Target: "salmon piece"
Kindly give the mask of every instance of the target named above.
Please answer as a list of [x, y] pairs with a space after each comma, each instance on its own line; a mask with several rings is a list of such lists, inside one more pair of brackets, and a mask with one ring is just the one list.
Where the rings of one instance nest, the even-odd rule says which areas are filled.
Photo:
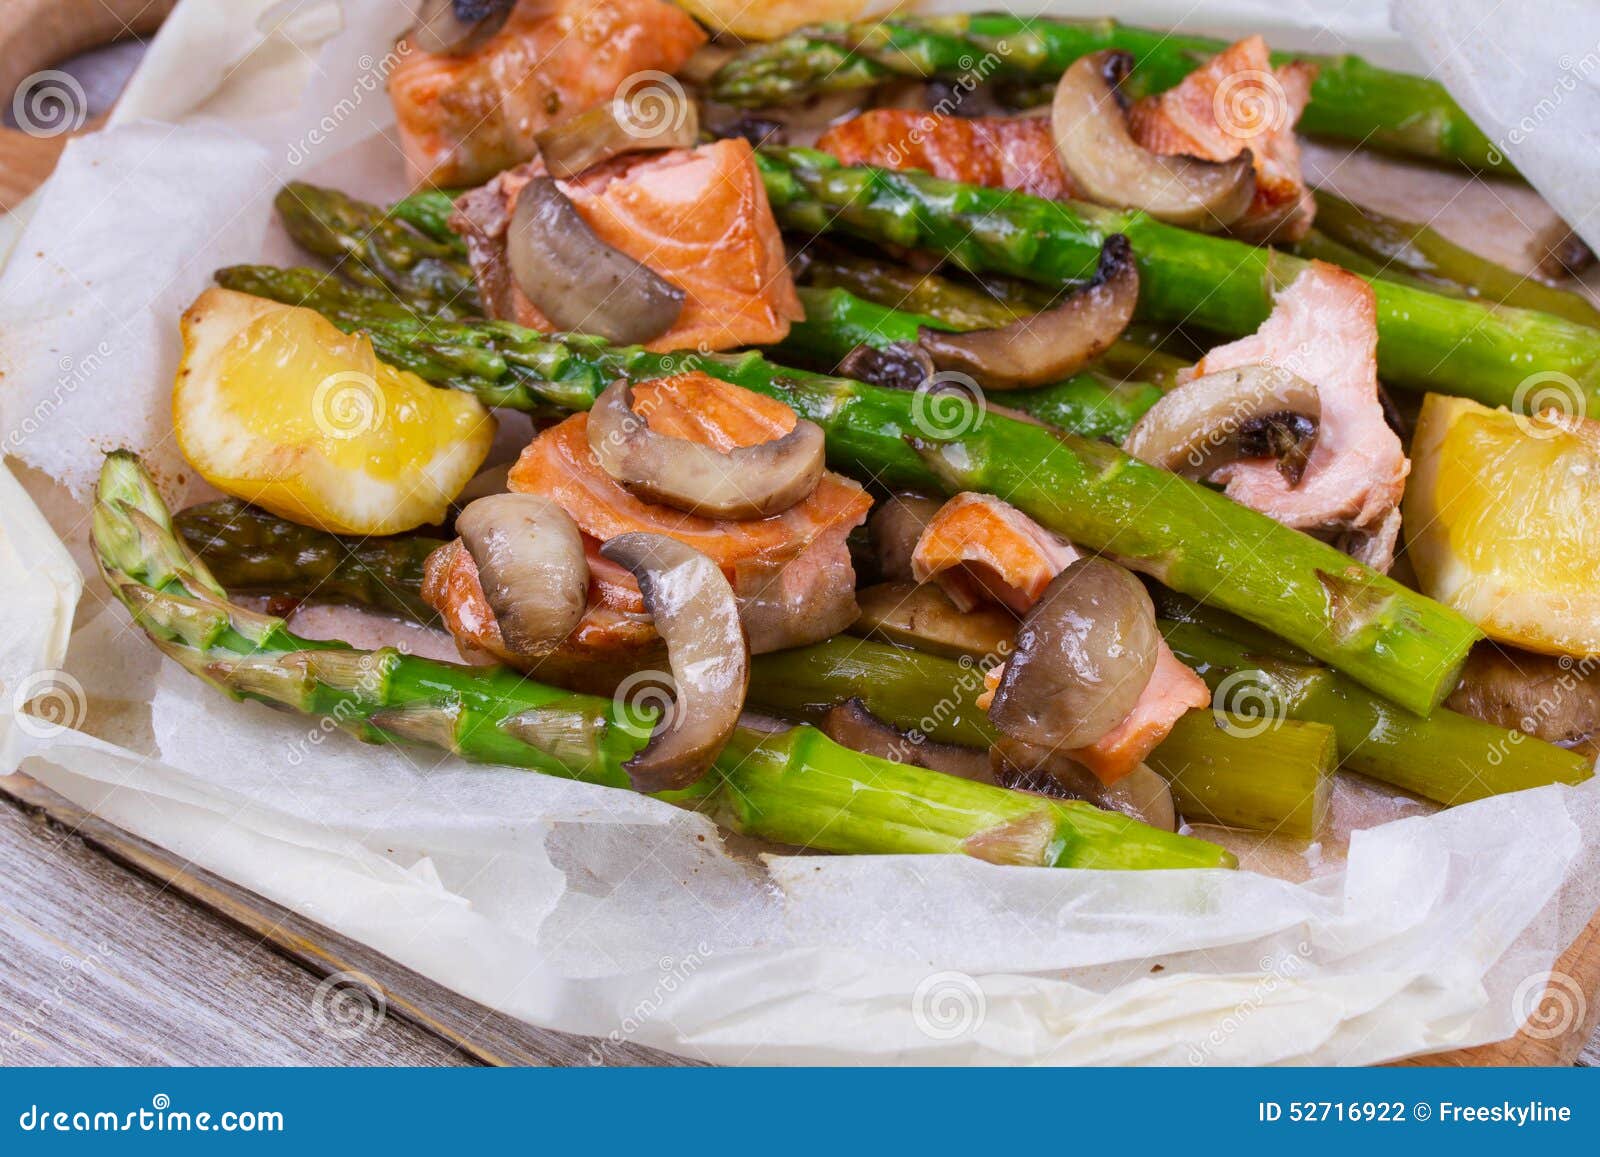
[[996, 602], [1021, 615], [1037, 601], [1054, 577], [1079, 555], [1073, 548], [1010, 505], [985, 493], [964, 492], [948, 500], [931, 518], [918, 539], [912, 554], [912, 577], [919, 583], [935, 580], [961, 612], [969, 612], [985, 602]]
[[[510, 469], [508, 489], [544, 495], [565, 508], [584, 533], [602, 542], [627, 532], [642, 531], [670, 536], [700, 551], [720, 566], [738, 596], [753, 650], [757, 653], [821, 640], [841, 630], [855, 619], [854, 578], [846, 541], [850, 530], [866, 520], [872, 500], [858, 483], [827, 471], [811, 495], [788, 510], [766, 519], [738, 520], [704, 518], [636, 498], [602, 470], [587, 442], [587, 415], [579, 413], [539, 434]], [[794, 427], [794, 411], [777, 401], [696, 372], [634, 386], [635, 408], [657, 432], [726, 450], [777, 439]]]
[[1308, 101], [1318, 68], [1309, 62], [1293, 62], [1273, 70], [1266, 42], [1258, 34], [1237, 42], [1188, 75], [1174, 88], [1138, 101], [1129, 110], [1129, 129], [1144, 148], [1162, 155], [1187, 155], [1218, 162], [1230, 160], [1250, 148], [1257, 180], [1256, 196], [1237, 233], [1258, 241], [1292, 241], [1302, 239], [1311, 227], [1316, 205], [1303, 179], [1294, 128]]
[[[982, 593], [1022, 614], [1035, 604], [1058, 573], [1079, 556], [1078, 551], [1008, 504], [984, 494], [964, 493], [952, 498], [928, 523], [913, 553], [913, 575], [921, 582], [932, 576], [964, 611], [973, 609]], [[1135, 770], [1188, 710], [1208, 706], [1212, 698], [1203, 680], [1175, 657], [1163, 640], [1151, 678], [1128, 716], [1096, 743], [1062, 753], [1089, 768], [1103, 783], [1110, 785]], [[998, 663], [985, 674], [985, 688], [976, 706], [987, 711], [1005, 669]]]
[[[1250, 147], [1258, 180], [1255, 199], [1235, 232], [1256, 241], [1302, 239], [1310, 228], [1315, 204], [1303, 180], [1294, 126], [1308, 101], [1317, 66], [1296, 61], [1273, 71], [1263, 38], [1254, 35], [1224, 50], [1173, 88], [1135, 103], [1129, 111], [1129, 130], [1141, 146], [1163, 155], [1187, 154], [1215, 161], [1229, 160]], [[815, 146], [847, 164], [925, 171], [944, 179], [1016, 191], [1053, 199], [1070, 199], [1081, 195], [1059, 162], [1049, 119], [1041, 116], [960, 118], [910, 110], [880, 109], [864, 112], [826, 131]], [[1266, 115], [1251, 119], [1251, 110], [1264, 110]]]
[[1050, 122], [1044, 117], [958, 117], [901, 109], [868, 110], [827, 130], [815, 145], [847, 165], [868, 165], [896, 170], [921, 170], [946, 180], [1014, 190], [1050, 199], [1069, 199], [1078, 195], [1057, 158]]
[[[787, 265], [787, 255], [748, 141], [733, 139], [647, 157], [627, 157], [559, 184], [584, 220], [603, 241], [650, 267], [687, 293], [682, 313], [671, 329], [647, 345], [657, 353], [683, 349], [717, 350], [779, 342], [804, 314]], [[513, 282], [506, 256], [505, 234], [517, 196], [528, 181], [544, 172], [536, 162], [504, 173], [460, 199], [450, 224], [464, 234], [483, 300], [490, 315], [549, 333], [555, 327]]]
[[496, 661], [528, 671], [551, 683], [597, 694], [609, 694], [627, 673], [665, 660], [666, 649], [645, 611], [642, 596], [630, 573], [598, 555], [598, 541], [585, 537], [584, 544], [591, 575], [587, 609], [577, 628], [551, 654], [533, 662], [509, 651], [481, 585], [476, 563], [459, 538], [435, 550], [426, 561], [422, 597], [441, 614], [463, 657], [470, 661]]
[[1291, 487], [1272, 460], [1233, 462], [1212, 475], [1231, 498], [1288, 526], [1318, 532], [1369, 532], [1392, 543], [1397, 526], [1392, 520], [1410, 467], [1400, 441], [1386, 421], [1378, 393], [1376, 304], [1373, 290], [1362, 278], [1330, 264], [1315, 261], [1275, 298], [1273, 311], [1256, 333], [1210, 351], [1189, 374], [1204, 374], [1260, 363], [1280, 366], [1318, 387], [1322, 413], [1317, 439], [1298, 486]]
[[458, 54], [426, 53], [402, 40], [388, 83], [402, 149], [414, 179], [440, 186], [477, 184], [536, 155], [535, 133], [612, 98], [623, 83], [641, 72], [675, 73], [706, 40], [705, 32], [679, 8], [662, 0], [520, 0], [497, 32]]

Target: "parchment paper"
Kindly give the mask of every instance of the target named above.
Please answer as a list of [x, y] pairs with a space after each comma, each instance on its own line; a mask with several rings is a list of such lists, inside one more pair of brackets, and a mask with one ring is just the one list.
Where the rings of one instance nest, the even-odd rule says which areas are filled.
[[[295, 258], [271, 217], [270, 196], [295, 176], [378, 196], [400, 192], [403, 180], [380, 76], [405, 10], [380, 0], [314, 4], [185, 2], [162, 33], [108, 131], [74, 142], [33, 211], [0, 282], [0, 426], [16, 477], [0, 472], [0, 674], [8, 703], [50, 703], [59, 729], [26, 715], [0, 716], [0, 756], [87, 808], [495, 1008], [535, 1023], [596, 1036], [596, 1062], [626, 1039], [720, 1062], [1359, 1063], [1505, 1038], [1532, 1012], [1554, 960], [1600, 904], [1600, 787], [1543, 789], [1438, 813], [1347, 779], [1339, 789], [1335, 838], [1308, 850], [1239, 840], [1252, 871], [1124, 874], [1000, 868], [957, 857], [829, 857], [767, 854], [725, 841], [708, 821], [639, 796], [357, 743], [310, 720], [224, 700], [160, 657], [91, 580], [80, 602], [87, 494], [105, 447], [127, 444], [148, 455], [175, 502], [205, 494], [172, 447], [168, 409], [179, 313], [221, 264]], [[1259, 30], [1300, 47], [1404, 58], [1378, 4], [1277, 3], [1210, 4], [1187, 21], [1197, 31]], [[300, 629], [449, 656], [447, 639], [322, 610], [300, 617]], [[1186, 14], [1169, 4], [1120, 4], [1120, 18], [1168, 25]], [[1504, 187], [1522, 216], [1549, 215], [1529, 191]], [[1340, 153], [1312, 152], [1329, 179], [1348, 176]], [[1401, 19], [1427, 23], [1434, 5], [1418, 2]]]

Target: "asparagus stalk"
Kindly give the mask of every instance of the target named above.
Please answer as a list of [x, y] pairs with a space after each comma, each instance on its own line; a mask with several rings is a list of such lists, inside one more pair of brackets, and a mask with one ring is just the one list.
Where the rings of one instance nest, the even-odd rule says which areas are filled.
[[[915, 343], [919, 326], [941, 329], [958, 329], [937, 318], [906, 313], [866, 301], [843, 289], [804, 288], [799, 291], [806, 315], [772, 351], [789, 362], [831, 370], [859, 344], [881, 349], [900, 343]], [[1138, 419], [1164, 394], [1161, 387], [1142, 381], [1123, 381], [1087, 370], [1058, 383], [1034, 389], [1011, 391], [1002, 396], [1005, 405], [1056, 427], [1089, 437], [1123, 441]], [[1118, 365], [1143, 364], [1139, 350], [1113, 351]], [[1144, 350], [1142, 356], [1165, 368], [1168, 356]]]
[[428, 188], [420, 190], [395, 203], [389, 210], [389, 216], [405, 223], [429, 239], [447, 247], [452, 255], [464, 259], [466, 255], [466, 247], [463, 239], [448, 224], [454, 212], [454, 201], [465, 190], [444, 190]]
[[1426, 715], [1449, 693], [1478, 631], [1460, 615], [1351, 560], [1333, 547], [1293, 530], [1195, 483], [1135, 460], [1115, 447], [1085, 437], [983, 411], [975, 402], [953, 415], [940, 395], [888, 389], [778, 366], [755, 354], [652, 353], [637, 347], [615, 348], [594, 337], [548, 336], [504, 322], [472, 323], [422, 319], [409, 310], [336, 290], [304, 272], [238, 267], [218, 273], [220, 284], [322, 311], [337, 327], [368, 333], [380, 356], [439, 385], [469, 390], [493, 404], [536, 410], [542, 403], [581, 410], [618, 376], [641, 381], [692, 370], [774, 397], [824, 429], [833, 465], [870, 476], [885, 486], [987, 491], [1011, 502], [1045, 527], [1092, 550], [1110, 553], [1180, 592], [1229, 610], [1297, 645], [1411, 711]]
[[[1444, 803], [1462, 802], [1496, 792], [1586, 779], [1587, 763], [1573, 752], [1439, 708], [1426, 721], [1403, 713], [1315, 663], [1310, 656], [1240, 619], [1159, 588], [1155, 592], [1161, 627], [1180, 656], [1223, 692], [1218, 706], [1269, 720], [1220, 728], [1205, 713], [1190, 713], [1149, 762], [1192, 796], [1187, 813], [1227, 824], [1302, 834], [1305, 817], [1294, 802], [1316, 795], [1319, 740], [1295, 729], [1318, 724], [1335, 738], [1341, 765]], [[935, 742], [985, 748], [994, 737], [984, 712], [975, 707], [987, 655], [977, 651], [957, 660], [872, 640], [841, 639], [753, 658], [750, 699], [782, 714], [814, 719], [831, 706], [859, 698], [876, 716]], [[350, 541], [288, 522], [253, 507], [221, 516], [210, 511], [239, 505], [229, 501], [183, 511], [174, 520], [226, 588], [296, 598], [326, 597], [330, 585], [321, 577], [328, 560], [342, 559]], [[419, 599], [420, 560], [438, 541], [418, 535], [364, 541], [360, 581], [336, 583], [344, 600], [429, 620], [434, 612]], [[1286, 722], [1291, 730], [1280, 747], [1259, 737], [1281, 731]]]
[[1415, 717], [1328, 668], [1264, 655], [1227, 637], [1194, 624], [1165, 621], [1161, 627], [1176, 656], [1195, 669], [1220, 696], [1217, 707], [1263, 718], [1268, 726], [1282, 719], [1319, 721], [1333, 727], [1344, 767], [1448, 806], [1552, 783], [1578, 784], [1592, 776], [1591, 762], [1585, 757], [1514, 730], [1507, 730], [1443, 708], [1424, 719]]
[[[854, 24], [832, 23], [801, 29], [787, 37], [743, 49], [711, 81], [711, 95], [720, 101], [747, 106], [782, 105], [807, 94], [865, 88], [897, 77], [1054, 81], [1080, 56], [1107, 48], [1131, 52], [1137, 63], [1127, 91], [1133, 96], [1169, 89], [1201, 63], [1227, 46], [1227, 41], [1122, 25], [1112, 20], [1080, 20], [984, 13], [935, 17], [901, 17]], [[1320, 69], [1298, 127], [1307, 134], [1337, 137], [1405, 155], [1507, 172], [1513, 168], [1442, 87], [1434, 81], [1378, 68], [1357, 57], [1274, 53], [1275, 65], [1298, 59], [1314, 61]]]
[[[1337, 754], [1333, 729], [1314, 722], [1289, 722], [1267, 730], [1250, 719], [1192, 711], [1181, 718], [1146, 762], [1170, 781], [1180, 813], [1193, 820], [1312, 838], [1324, 818]], [[818, 644], [753, 658], [750, 700], [792, 717], [817, 718], [830, 707], [856, 698], [873, 714], [920, 740], [986, 749], [995, 738], [986, 713], [975, 704], [984, 687], [983, 666], [870, 640], [838, 637]]]
[[1550, 286], [1495, 263], [1445, 238], [1427, 225], [1394, 218], [1320, 190], [1316, 192], [1318, 229], [1322, 234], [1387, 269], [1394, 267], [1420, 280], [1493, 302], [1553, 314], [1590, 327], [1600, 326], [1600, 311], [1583, 295]]
[[[621, 765], [643, 746], [654, 717], [619, 702], [542, 686], [504, 668], [469, 667], [416, 658], [388, 648], [370, 652], [294, 636], [280, 620], [232, 605], [206, 566], [182, 546], [157, 491], [134, 456], [120, 451], [106, 457], [93, 514], [93, 548], [104, 579], [160, 649], [187, 669], [232, 695], [325, 717], [366, 742], [431, 745], [476, 760], [623, 788], [628, 781]], [[850, 853], [964, 853], [997, 862], [1063, 867], [1154, 868], [1234, 866], [1230, 854], [1203, 841], [1165, 833], [1085, 804], [1052, 801], [876, 759], [836, 745], [811, 727], [797, 727], [777, 734], [742, 728], [709, 775], [691, 788], [659, 797], [710, 814], [742, 834], [823, 850]]]
[[[1146, 321], [1194, 325], [1235, 337], [1255, 331], [1271, 310], [1273, 286], [1288, 283], [1306, 266], [1303, 258], [1166, 225], [1134, 212], [948, 182], [920, 173], [845, 166], [820, 151], [792, 148], [763, 148], [757, 152], [771, 203], [784, 227], [810, 233], [840, 232], [878, 242], [934, 251], [970, 271], [1002, 274], [1056, 287], [1091, 276], [1105, 238], [1118, 231], [1130, 237], [1141, 274], [1139, 314]], [[1492, 406], [1516, 406], [1528, 376], [1539, 372], [1567, 374], [1579, 382], [1593, 407], [1600, 411], [1600, 332], [1550, 314], [1449, 298], [1380, 279], [1373, 281], [1378, 309], [1380, 376], [1392, 384], [1462, 395]]]
[[174, 528], [223, 586], [232, 593], [291, 597], [297, 601], [318, 601], [369, 607], [431, 623], [437, 616], [420, 595], [425, 558], [445, 540], [412, 534], [389, 537], [345, 537], [302, 526], [232, 498], [189, 507], [173, 516]]
[[[452, 242], [439, 242], [407, 225], [404, 218], [393, 216], [334, 190], [294, 181], [283, 188], [273, 202], [290, 237], [311, 253], [330, 262], [339, 275], [354, 284], [383, 295], [394, 294], [401, 302], [442, 317], [453, 318], [482, 315], [475, 280], [458, 237]], [[406, 217], [422, 220], [421, 210]]]

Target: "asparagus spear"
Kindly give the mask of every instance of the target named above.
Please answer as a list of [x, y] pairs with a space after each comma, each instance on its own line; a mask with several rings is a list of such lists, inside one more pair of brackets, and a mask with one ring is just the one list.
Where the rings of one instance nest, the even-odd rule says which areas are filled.
[[231, 498], [189, 507], [173, 516], [175, 530], [228, 591], [241, 594], [284, 595], [298, 600], [330, 602], [370, 607], [431, 623], [436, 613], [420, 596], [425, 559], [444, 539], [411, 534], [388, 537], [343, 537], [300, 525]]
[[[1171, 782], [1180, 813], [1195, 820], [1311, 838], [1324, 819], [1336, 754], [1333, 729], [1314, 722], [1290, 722], [1268, 730], [1250, 720], [1201, 712], [1186, 713], [1146, 761]], [[810, 646], [758, 656], [752, 660], [751, 701], [792, 716], [815, 719], [831, 706], [857, 698], [876, 716], [919, 739], [985, 749], [995, 737], [985, 712], [975, 705], [984, 685], [982, 666], [870, 640], [840, 637]]]
[[405, 223], [426, 237], [447, 247], [452, 255], [462, 258], [466, 258], [466, 247], [463, 239], [449, 226], [449, 220], [454, 212], [454, 200], [466, 190], [444, 190], [428, 188], [420, 190], [395, 203], [389, 210], [389, 216]]
[[369, 204], [348, 197], [337, 191], [293, 181], [279, 192], [273, 203], [290, 237], [310, 252], [329, 261], [340, 277], [380, 294], [392, 294], [407, 304], [442, 317], [454, 318], [482, 315], [475, 280], [458, 238], [454, 243], [437, 241]]
[[[1150, 761], [1180, 789], [1194, 792], [1189, 812], [1231, 825], [1301, 832], [1303, 817], [1295, 805], [1315, 783], [1318, 741], [1291, 729], [1281, 748], [1258, 738], [1288, 723], [1325, 726], [1335, 738], [1343, 766], [1444, 803], [1460, 802], [1496, 792], [1586, 779], [1587, 763], [1572, 752], [1441, 708], [1424, 720], [1402, 713], [1326, 669], [1306, 654], [1242, 620], [1160, 588], [1154, 591], [1162, 629], [1178, 654], [1224, 693], [1219, 706], [1268, 717], [1269, 730], [1250, 722], [1219, 731], [1203, 713], [1188, 715]], [[839, 639], [752, 659], [751, 700], [786, 714], [812, 719], [836, 704], [859, 698], [876, 716], [936, 742], [983, 748], [994, 739], [985, 714], [975, 706], [988, 654], [975, 648], [964, 662], [874, 640]], [[245, 506], [244, 521], [197, 507], [174, 519], [226, 588], [304, 598], [326, 593], [321, 560], [341, 558], [348, 541]], [[419, 598], [420, 556], [438, 542], [419, 535], [364, 541], [379, 548], [363, 558], [363, 581], [345, 584], [348, 601], [429, 620], [434, 612]]]
[[[881, 349], [899, 343], [915, 343], [919, 326], [941, 329], [955, 329], [939, 319], [897, 311], [864, 300], [842, 289], [801, 288], [800, 295], [807, 317], [791, 326], [790, 334], [771, 351], [789, 362], [831, 370], [859, 344]], [[1006, 392], [1003, 404], [1061, 429], [1089, 437], [1108, 438], [1120, 444], [1137, 421], [1163, 394], [1161, 387], [1147, 382], [1120, 380], [1087, 370], [1055, 384], [1033, 389]], [[1118, 365], [1143, 364], [1140, 353], [1130, 349], [1117, 354]], [[1167, 355], [1143, 350], [1144, 357], [1165, 368]]]
[[[1227, 41], [1122, 25], [1112, 20], [1076, 20], [984, 13], [935, 17], [901, 17], [854, 24], [832, 23], [801, 29], [787, 37], [743, 49], [718, 72], [710, 85], [714, 99], [746, 106], [782, 105], [807, 94], [868, 87], [896, 77], [1055, 81], [1078, 57], [1107, 48], [1131, 52], [1137, 63], [1127, 91], [1131, 97], [1170, 88], [1201, 63], [1227, 46]], [[1305, 133], [1342, 138], [1400, 154], [1508, 172], [1513, 168], [1438, 82], [1378, 68], [1357, 57], [1274, 53], [1275, 65], [1302, 58], [1316, 63], [1320, 69], [1298, 127]]]
[[1373, 695], [1354, 682], [1324, 667], [1268, 656], [1196, 624], [1163, 621], [1162, 630], [1176, 656], [1197, 671], [1220, 696], [1217, 707], [1264, 717], [1268, 724], [1281, 719], [1316, 720], [1334, 728], [1344, 767], [1445, 805], [1455, 805], [1498, 794], [1556, 783], [1579, 784], [1592, 776], [1592, 762], [1578, 753], [1441, 708], [1423, 720]]
[[[1141, 275], [1139, 314], [1144, 320], [1193, 325], [1235, 336], [1255, 331], [1270, 311], [1273, 286], [1290, 282], [1306, 265], [1301, 258], [1163, 224], [1140, 213], [948, 182], [921, 173], [844, 166], [831, 156], [805, 148], [762, 148], [757, 154], [772, 206], [784, 227], [810, 233], [840, 232], [878, 242], [935, 251], [970, 271], [996, 273], [1056, 286], [1090, 277], [1106, 237], [1119, 232], [1130, 237]], [[1550, 314], [1449, 298], [1379, 279], [1372, 282], [1378, 305], [1379, 372], [1387, 383], [1466, 396], [1491, 406], [1515, 406], [1529, 374], [1566, 373], [1578, 381], [1595, 410], [1600, 410], [1600, 332]]]
[[[621, 765], [643, 746], [653, 717], [612, 700], [547, 688], [504, 668], [468, 667], [422, 659], [390, 649], [363, 652], [339, 643], [300, 639], [281, 620], [232, 605], [206, 566], [183, 548], [156, 490], [134, 455], [116, 452], [106, 457], [93, 514], [92, 545], [104, 579], [159, 648], [188, 670], [233, 695], [322, 716], [367, 742], [434, 745], [469, 759], [620, 787], [628, 782]], [[1229, 867], [1235, 862], [1227, 852], [1203, 841], [1166, 833], [1084, 804], [1052, 801], [873, 758], [836, 745], [808, 726], [775, 733], [741, 728], [710, 774], [691, 788], [659, 797], [706, 812], [742, 834], [823, 850], [852, 853], [964, 853], [1002, 863], [1099, 868]]]
[[1385, 268], [1395, 267], [1424, 282], [1456, 290], [1487, 301], [1553, 314], [1590, 327], [1600, 326], [1600, 310], [1580, 294], [1548, 286], [1531, 277], [1501, 266], [1445, 238], [1427, 225], [1394, 218], [1319, 190], [1316, 194], [1318, 231]]
[[236, 266], [217, 275], [222, 285], [318, 310], [338, 327], [368, 333], [379, 356], [438, 385], [468, 390], [492, 404], [533, 410], [544, 404], [581, 410], [616, 377], [645, 380], [692, 370], [777, 398], [823, 429], [834, 466], [867, 474], [886, 486], [984, 491], [1005, 498], [1047, 528], [1092, 550], [1108, 552], [1175, 589], [1235, 613], [1294, 643], [1414, 713], [1427, 714], [1448, 694], [1478, 630], [1456, 613], [1359, 564], [1337, 550], [1171, 473], [1146, 465], [1105, 443], [958, 404], [956, 415], [938, 394], [893, 390], [777, 366], [756, 354], [652, 353], [637, 347], [612, 348], [596, 337], [548, 336], [507, 323], [428, 321], [401, 307], [337, 291], [311, 273]]

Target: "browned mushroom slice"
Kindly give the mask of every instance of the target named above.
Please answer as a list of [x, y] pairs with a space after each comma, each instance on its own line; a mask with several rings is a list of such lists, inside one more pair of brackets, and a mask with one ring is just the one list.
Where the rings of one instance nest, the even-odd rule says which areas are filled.
[[1057, 87], [1052, 106], [1052, 127], [1060, 163], [1088, 199], [1107, 205], [1139, 209], [1160, 220], [1197, 230], [1216, 231], [1234, 224], [1249, 208], [1256, 192], [1253, 159], [1248, 150], [1227, 162], [1209, 162], [1190, 157], [1157, 155], [1139, 145], [1130, 133], [1118, 88], [1133, 64], [1130, 54], [1107, 49], [1081, 58], [1067, 69]]
[[413, 47], [427, 53], [448, 54], [465, 52], [499, 29], [504, 24], [516, 0], [421, 0], [416, 10], [414, 23], [405, 37]]
[[843, 746], [890, 761], [984, 782], [994, 782], [988, 754], [975, 749], [940, 743], [902, 731], [871, 714], [859, 700], [853, 699], [829, 709], [821, 721], [820, 729], [831, 739]]
[[549, 654], [578, 626], [585, 612], [590, 577], [580, 532], [567, 512], [550, 499], [527, 493], [502, 493], [474, 500], [457, 516], [456, 529], [477, 568], [482, 588], [508, 649], [518, 656], [535, 659]]
[[670, 537], [640, 532], [618, 536], [601, 545], [602, 556], [628, 569], [638, 581], [645, 605], [666, 645], [674, 689], [674, 703], [654, 729], [646, 746], [623, 765], [635, 790], [650, 793], [687, 788], [708, 771], [737, 726], [749, 682], [749, 653], [732, 589], [718, 566], [704, 555]]
[[1131, 712], [1154, 672], [1160, 640], [1152, 601], [1140, 581], [1120, 566], [1094, 556], [1076, 559], [1058, 574], [1023, 620], [989, 711], [990, 720], [1008, 737], [1052, 749], [1072, 749], [1092, 745], [1107, 734]]
[[1103, 809], [1117, 811], [1164, 831], [1177, 830], [1177, 811], [1168, 780], [1144, 764], [1107, 787], [1090, 770], [1065, 755], [1003, 736], [990, 751], [992, 771], [997, 782], [1004, 787], [1090, 802]]
[[825, 438], [819, 426], [801, 419], [785, 436], [765, 443], [723, 451], [703, 444], [651, 431], [646, 418], [634, 412], [631, 387], [624, 378], [613, 382], [596, 401], [588, 416], [587, 439], [603, 470], [637, 497], [709, 518], [736, 519], [763, 518], [783, 512], [809, 496], [820, 482], [825, 466]]
[[643, 88], [632, 102], [621, 95], [535, 134], [535, 141], [550, 177], [570, 179], [599, 163], [625, 153], [693, 147], [698, 139], [699, 125], [695, 103], [676, 87], [662, 85]]
[[856, 592], [861, 613], [849, 630], [854, 634], [871, 637], [952, 658], [969, 658], [976, 661], [992, 660], [1010, 654], [1019, 623], [1009, 612], [997, 606], [983, 606], [963, 613], [936, 584], [917, 584], [908, 581], [875, 585]]
[[1054, 307], [999, 328], [956, 333], [920, 328], [918, 343], [940, 370], [956, 370], [971, 374], [985, 389], [1004, 390], [1046, 385], [1063, 379], [1083, 368], [1114, 344], [1131, 321], [1139, 292], [1139, 277], [1128, 238], [1114, 233], [1103, 245], [1095, 278]]
[[1194, 479], [1205, 479], [1224, 464], [1246, 458], [1274, 457], [1290, 485], [1297, 485], [1313, 448], [1321, 420], [1321, 400], [1316, 386], [1282, 368], [1265, 365], [1249, 365], [1200, 376], [1178, 387], [1159, 400], [1135, 425], [1124, 442], [1124, 449], [1136, 458]]
[[892, 493], [876, 506], [868, 520], [867, 525], [879, 577], [886, 582], [907, 581], [913, 579], [911, 559], [918, 539], [929, 521], [942, 505], [943, 500], [913, 493]]
[[665, 333], [679, 319], [686, 293], [631, 257], [601, 240], [551, 178], [542, 177], [529, 181], [519, 194], [506, 234], [508, 264], [518, 288], [560, 330], [598, 335], [616, 344], [642, 343]]

